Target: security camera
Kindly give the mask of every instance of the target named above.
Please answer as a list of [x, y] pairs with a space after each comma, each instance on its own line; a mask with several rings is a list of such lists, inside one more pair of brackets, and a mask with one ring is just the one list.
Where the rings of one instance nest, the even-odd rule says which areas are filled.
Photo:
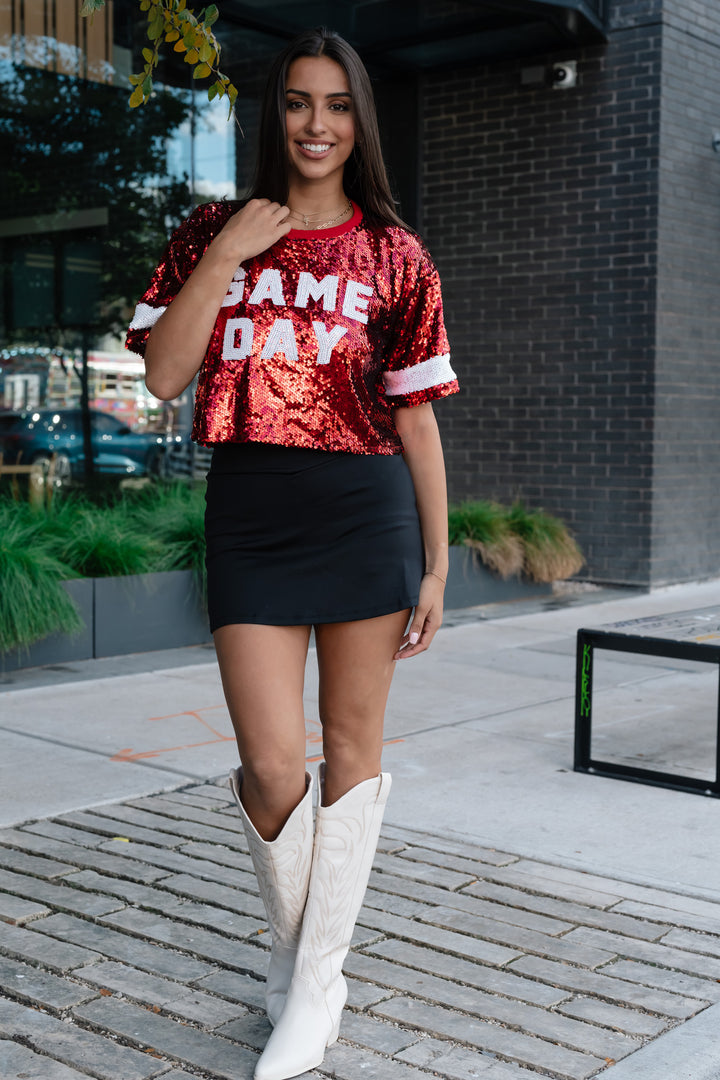
[[577, 61], [565, 61], [554, 63], [551, 68], [551, 84], [554, 89], [568, 89], [577, 86]]

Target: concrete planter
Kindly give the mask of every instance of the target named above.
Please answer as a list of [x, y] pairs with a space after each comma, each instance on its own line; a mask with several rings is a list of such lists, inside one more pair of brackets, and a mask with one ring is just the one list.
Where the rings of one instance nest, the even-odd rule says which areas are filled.
[[195, 575], [190, 571], [171, 571], [134, 576], [95, 579], [94, 656], [98, 658], [129, 653], [174, 648], [205, 643], [211, 640], [207, 616]]
[[207, 618], [195, 575], [190, 571], [173, 571], [112, 578], [80, 579], [66, 582], [64, 586], [79, 607], [84, 629], [76, 635], [52, 634], [27, 648], [0, 654], [0, 671], [11, 671], [26, 667], [66, 663], [80, 660], [201, 644], [211, 640]]
[[449, 550], [449, 570], [445, 596], [445, 608], [452, 609], [552, 595], [552, 584], [538, 584], [523, 578], [502, 579], [485, 567], [478, 555], [467, 546], [451, 546]]
[[[76, 635], [52, 634], [26, 649], [0, 654], [0, 673], [27, 667], [69, 663], [81, 660], [202, 644], [211, 640], [206, 613], [195, 576], [191, 571], [172, 571], [133, 576], [80, 579], [66, 582], [65, 587], [79, 608], [85, 628]], [[450, 564], [444, 604], [450, 609], [550, 595], [553, 586], [535, 584], [519, 578], [503, 581], [487, 569], [471, 549], [459, 546], [450, 548]]]
[[94, 643], [93, 632], [94, 584], [93, 579], [78, 579], [64, 582], [64, 587], [77, 606], [84, 628], [76, 634], [54, 633], [24, 649], [17, 649], [4, 653], [0, 652], [0, 671], [12, 671], [24, 667], [60, 664], [93, 658]]

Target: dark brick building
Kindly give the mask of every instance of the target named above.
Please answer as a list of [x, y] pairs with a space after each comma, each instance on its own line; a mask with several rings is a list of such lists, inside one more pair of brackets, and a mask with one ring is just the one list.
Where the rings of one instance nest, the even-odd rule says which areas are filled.
[[[592, 579], [653, 585], [715, 575], [720, 571], [719, 486], [720, 326], [720, 158], [712, 149], [713, 132], [720, 127], [720, 6], [712, 0], [629, 0], [610, 5], [607, 44], [562, 50], [541, 57], [510, 59], [452, 73], [429, 73], [422, 81], [422, 229], [442, 271], [455, 358], [465, 393], [437, 409], [446, 442], [451, 491], [455, 497], [520, 498], [560, 515], [577, 531]], [[523, 86], [523, 68], [565, 59], [577, 60], [577, 87], [566, 90]]]

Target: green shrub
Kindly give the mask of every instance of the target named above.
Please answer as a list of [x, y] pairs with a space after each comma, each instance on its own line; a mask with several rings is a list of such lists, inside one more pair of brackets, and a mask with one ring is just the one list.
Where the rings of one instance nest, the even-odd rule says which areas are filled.
[[533, 581], [546, 583], [567, 578], [578, 572], [584, 564], [584, 557], [563, 522], [541, 510], [528, 510], [518, 501], [509, 509], [496, 503], [482, 500], [465, 502], [451, 508], [449, 512], [449, 538], [451, 544], [464, 544], [477, 551], [485, 564], [492, 570], [505, 578], [522, 573]]
[[161, 548], [160, 568], [166, 570], [190, 569], [195, 572], [204, 589], [205, 573], [205, 551], [204, 518], [205, 510], [204, 487], [177, 482], [169, 485], [153, 485], [129, 499], [127, 511], [136, 528], [153, 538]]
[[580, 549], [561, 520], [540, 510], [527, 511], [521, 502], [516, 502], [508, 512], [508, 522], [512, 531], [521, 539], [524, 550], [524, 562], [523, 569], [526, 575], [536, 582], [550, 582], [567, 578], [580, 571], [585, 561]]
[[524, 550], [522, 543], [509, 526], [506, 509], [496, 503], [488, 501], [467, 501], [449, 508], [449, 544], [463, 543], [478, 552], [485, 565], [504, 579], [518, 575], [523, 569]]
[[62, 581], [73, 576], [72, 571], [55, 553], [51, 539], [37, 528], [42, 516], [31, 511], [28, 507], [8, 499], [0, 501], [0, 651], [27, 646], [53, 632], [73, 633], [82, 629], [82, 623], [74, 604], [62, 586]]
[[180, 482], [171, 485], [153, 484], [142, 490], [92, 500], [80, 493], [54, 498], [38, 509], [8, 497], [0, 497], [0, 651], [29, 645], [55, 631], [75, 632], [83, 627], [77, 610], [60, 582], [77, 577], [119, 576], [165, 570], [188, 569], [195, 571], [204, 591], [204, 490]]

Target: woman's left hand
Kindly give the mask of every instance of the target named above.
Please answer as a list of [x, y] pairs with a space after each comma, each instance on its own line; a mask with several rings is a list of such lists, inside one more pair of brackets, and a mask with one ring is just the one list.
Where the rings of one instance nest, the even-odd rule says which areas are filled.
[[414, 656], [428, 649], [435, 634], [442, 624], [444, 587], [442, 580], [435, 575], [425, 574], [422, 579], [418, 602], [408, 631], [404, 636], [399, 649], [392, 659], [397, 660]]

